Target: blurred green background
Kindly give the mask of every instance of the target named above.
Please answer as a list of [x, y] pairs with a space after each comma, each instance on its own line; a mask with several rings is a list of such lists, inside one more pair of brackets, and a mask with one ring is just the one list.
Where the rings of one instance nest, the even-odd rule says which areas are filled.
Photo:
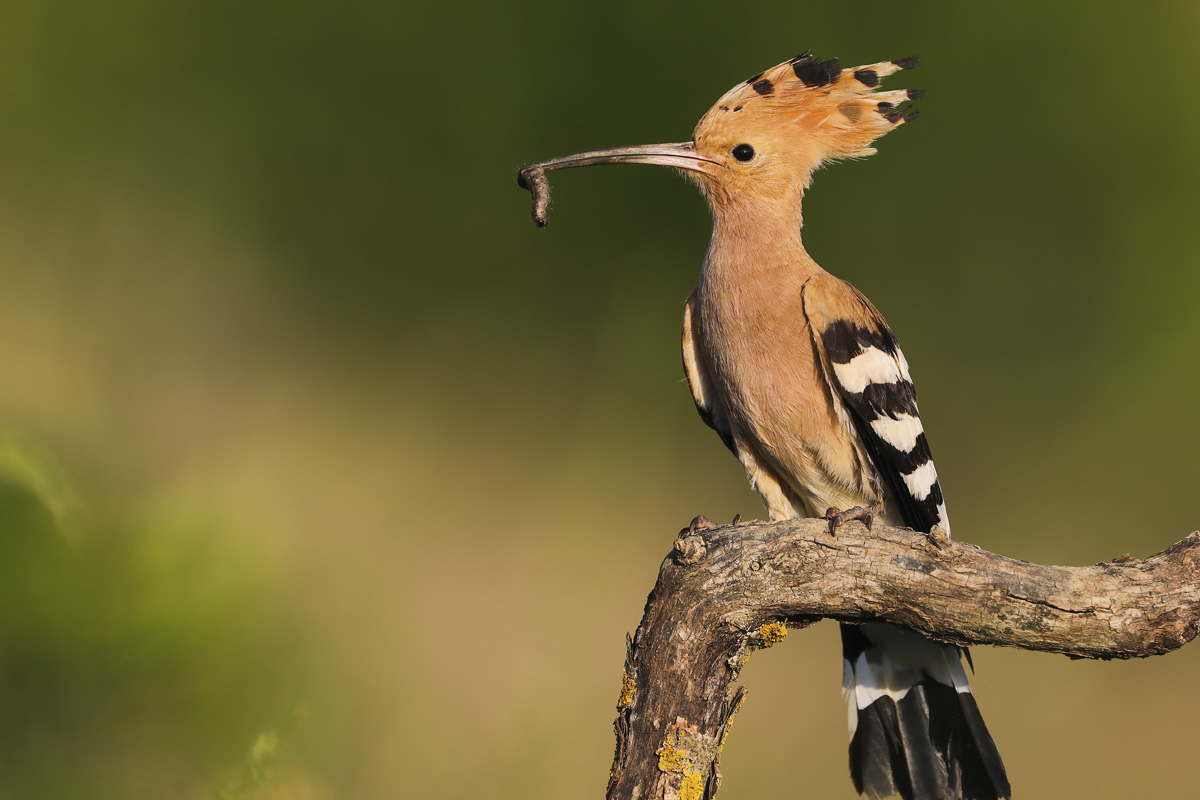
[[[735, 82], [808, 48], [851, 65], [919, 53], [926, 66], [894, 84], [929, 88], [921, 120], [882, 141], [878, 157], [822, 171], [806, 202], [806, 242], [819, 262], [872, 297], [906, 346], [958, 537], [1016, 557], [1071, 565], [1156, 552], [1198, 527], [1200, 286], [1198, 105], [1189, 95], [1200, 6], [1165, 1], [953, 4], [570, 4], [53, 1], [6, 4], [0, 25], [0, 798], [598, 798], [607, 776], [624, 643], [677, 529], [693, 516], [762, 515], [738, 465], [696, 417], [678, 365], [679, 316], [706, 249], [709, 221], [697, 191], [663, 169], [615, 168], [556, 174], [551, 228], [535, 230], [513, 173], [523, 163], [590, 148], [685, 139], [706, 107]], [[977, 692], [1020, 798], [1197, 797], [1200, 781], [1188, 766], [1200, 727], [1200, 645], [1137, 663], [1094, 664], [1014, 651], [977, 649]], [[752, 691], [725, 753], [723, 799], [775, 796], [849, 798], [836, 628], [827, 622], [754, 659], [742, 677]]]

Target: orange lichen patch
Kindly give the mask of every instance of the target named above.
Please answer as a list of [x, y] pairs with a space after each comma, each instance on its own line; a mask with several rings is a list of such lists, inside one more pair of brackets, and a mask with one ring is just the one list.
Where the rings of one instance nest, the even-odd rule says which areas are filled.
[[661, 748], [655, 752], [659, 757], [658, 767], [661, 772], [678, 776], [677, 800], [702, 800], [711, 770], [716, 768], [718, 756], [718, 744], [714, 737], [698, 733], [695, 729], [686, 725], [686, 721], [681, 718], [673, 725], [668, 728], [668, 733]]
[[685, 751], [674, 747], [670, 743], [665, 743], [656, 753], [659, 757], [659, 769], [663, 772], [680, 772], [686, 767], [692, 766]]
[[758, 631], [763, 641], [764, 647], [770, 647], [786, 638], [788, 632], [786, 626], [781, 623], [768, 623], [759, 627]]
[[698, 771], [688, 770], [684, 772], [678, 795], [679, 800], [699, 800], [703, 797], [704, 783], [704, 775]]
[[623, 708], [631, 704], [636, 690], [636, 682], [633, 677], [629, 675], [627, 671], [623, 671], [622, 689], [618, 699], [617, 708]]

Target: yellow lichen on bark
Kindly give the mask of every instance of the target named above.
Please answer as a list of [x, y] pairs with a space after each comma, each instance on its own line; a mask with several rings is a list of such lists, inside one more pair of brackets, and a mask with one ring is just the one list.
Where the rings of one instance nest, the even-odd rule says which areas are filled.
[[692, 770], [688, 770], [684, 772], [678, 795], [679, 800], [701, 800], [703, 796], [704, 786], [704, 776], [700, 772]]
[[788, 631], [784, 624], [775, 622], [761, 625], [758, 630], [759, 634], [762, 638], [765, 647], [770, 647], [786, 638]]
[[617, 708], [623, 708], [631, 704], [636, 690], [636, 681], [629, 675], [627, 671], [623, 671], [622, 685], [622, 689], [618, 699]]
[[666, 743], [656, 752], [659, 757], [659, 769], [664, 772], [680, 772], [684, 767], [692, 765], [686, 752], [680, 749], [673, 747], [670, 743]]
[[[692, 731], [683, 729], [670, 732], [666, 740], [656, 753], [659, 757], [658, 765], [660, 772], [678, 774], [678, 790], [674, 800], [703, 800], [706, 778], [706, 770], [697, 768], [697, 762], [706, 764], [715, 759], [715, 743], [701, 738], [697, 739]], [[668, 789], [667, 798], [673, 797]]]

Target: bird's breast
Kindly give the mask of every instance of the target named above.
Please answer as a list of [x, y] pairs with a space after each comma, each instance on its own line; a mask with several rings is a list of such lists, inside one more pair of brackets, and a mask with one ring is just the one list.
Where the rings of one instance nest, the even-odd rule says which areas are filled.
[[785, 278], [776, 282], [730, 283], [702, 281], [698, 297], [697, 339], [709, 368], [711, 380], [737, 437], [749, 444], [770, 461], [797, 493], [804, 497], [809, 510], [862, 502], [865, 464], [853, 434], [838, 417], [831, 391], [821, 372], [804, 309], [801, 291], [804, 282]]

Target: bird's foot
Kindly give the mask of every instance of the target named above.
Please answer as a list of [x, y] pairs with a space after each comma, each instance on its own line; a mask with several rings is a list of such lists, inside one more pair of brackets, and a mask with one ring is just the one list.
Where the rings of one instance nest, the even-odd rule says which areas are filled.
[[[680, 534], [694, 534], [698, 531], [722, 527], [702, 515], [698, 515], [690, 522], [688, 527], [680, 531]], [[735, 514], [730, 524], [732, 526], [741, 525], [742, 519], [740, 514]]]
[[861, 520], [868, 530], [871, 529], [874, 519], [882, 509], [882, 504], [876, 503], [866, 507], [858, 506], [842, 511], [832, 507], [829, 508], [823, 518], [829, 521], [829, 531], [831, 535], [836, 535], [837, 526], [844, 522], [851, 520]]
[[941, 550], [949, 541], [950, 537], [946, 530], [936, 524], [932, 526], [930, 531], [925, 534], [927, 541], [935, 548]]

